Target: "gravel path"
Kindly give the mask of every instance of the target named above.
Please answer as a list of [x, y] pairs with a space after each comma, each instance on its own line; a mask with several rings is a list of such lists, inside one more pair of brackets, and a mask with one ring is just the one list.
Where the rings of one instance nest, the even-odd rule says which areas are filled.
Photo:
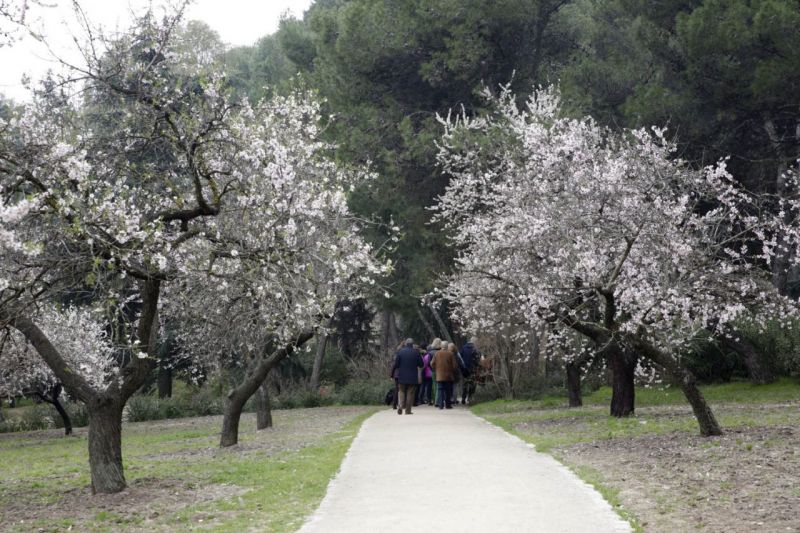
[[418, 527], [458, 532], [518, 532], [522, 531], [579, 533], [630, 532], [630, 528], [599, 494], [551, 457], [537, 452], [529, 445], [463, 409], [444, 411], [421, 405], [411, 417], [387, 410], [374, 415], [364, 423], [319, 508], [302, 528], [301, 533], [326, 532], [378, 532], [405, 531]]

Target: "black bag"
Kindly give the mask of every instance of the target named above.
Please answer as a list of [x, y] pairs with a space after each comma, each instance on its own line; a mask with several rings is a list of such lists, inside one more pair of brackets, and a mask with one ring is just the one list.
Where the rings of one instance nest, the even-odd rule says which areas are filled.
[[384, 402], [387, 406], [392, 404], [394, 403], [395, 393], [395, 387], [393, 386], [387, 393], [385, 397]]

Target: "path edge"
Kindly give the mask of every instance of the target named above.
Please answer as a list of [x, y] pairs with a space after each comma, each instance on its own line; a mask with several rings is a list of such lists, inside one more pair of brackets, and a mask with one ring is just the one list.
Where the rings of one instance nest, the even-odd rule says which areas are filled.
[[376, 409], [373, 413], [366, 417], [361, 423], [355, 436], [351, 441], [347, 451], [337, 470], [331, 478], [326, 487], [325, 494], [316, 509], [309, 515], [305, 519], [301, 525], [296, 531], [296, 533], [302, 533], [306, 528], [310, 527], [316, 522], [320, 521], [324, 511], [330, 507], [331, 496], [337, 485], [342, 471], [348, 466], [352, 459], [352, 451], [356, 442], [361, 439], [364, 428], [382, 409]]
[[592, 485], [578, 475], [575, 471], [552, 455], [548, 453], [538, 451], [533, 443], [528, 442], [518, 435], [509, 431], [502, 427], [481, 416], [476, 414], [470, 408], [468, 412], [495, 430], [499, 431], [518, 444], [526, 447], [534, 452], [543, 456], [569, 478], [573, 480], [587, 495], [601, 507], [610, 511], [616, 519], [615, 530], [621, 533], [632, 533], [642, 530], [635, 521], [634, 517], [629, 518], [623, 515]]

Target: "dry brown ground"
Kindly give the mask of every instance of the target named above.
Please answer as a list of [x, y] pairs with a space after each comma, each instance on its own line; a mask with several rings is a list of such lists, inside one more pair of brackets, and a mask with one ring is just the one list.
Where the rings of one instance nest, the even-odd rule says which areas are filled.
[[[666, 434], [595, 440], [591, 442], [553, 448], [551, 452], [572, 467], [588, 467], [600, 472], [604, 485], [618, 490], [621, 503], [637, 518], [644, 531], [669, 533], [691, 531], [728, 532], [800, 532], [800, 403], [768, 406], [720, 406], [717, 414], [735, 419], [753, 417], [756, 427], [728, 427], [722, 437], [703, 438], [687, 431], [673, 431]], [[658, 407], [659, 415], [667, 417], [686, 417], [684, 408], [664, 413], [665, 407]], [[536, 423], [528, 423], [522, 432], [536, 432]], [[781, 423], [759, 426], [757, 422], [770, 419]], [[553, 421], [549, 420], [547, 431], [553, 431]], [[583, 422], [572, 418], [572, 424]], [[648, 409], [642, 409], [646, 419]]]

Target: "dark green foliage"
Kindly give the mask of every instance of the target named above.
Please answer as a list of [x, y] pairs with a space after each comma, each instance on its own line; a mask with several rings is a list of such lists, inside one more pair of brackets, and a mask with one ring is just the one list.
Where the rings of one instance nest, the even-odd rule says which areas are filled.
[[565, 91], [580, 112], [592, 114], [606, 122], [631, 126], [668, 125], [683, 147], [683, 156], [701, 162], [732, 156], [730, 164], [737, 178], [758, 190], [775, 190], [775, 174], [800, 155], [800, 141], [795, 132], [798, 122], [797, 102], [800, 98], [800, 36], [796, 29], [800, 20], [800, 6], [793, 0], [676, 0], [661, 2], [638, 0], [582, 0], [582, 14], [575, 13], [577, 23], [573, 25], [580, 47], [562, 74]]
[[215, 393], [212, 387], [185, 387], [176, 393], [170, 398], [159, 399], [155, 394], [143, 394], [133, 396], [129, 401], [126, 408], [128, 422], [134, 422], [199, 416], [218, 415], [223, 413], [224, 401], [221, 395]]
[[[410, 331], [423, 331], [415, 307], [420, 296], [432, 289], [435, 278], [449, 270], [453, 256], [440, 229], [427, 225], [431, 213], [427, 210], [448, 182], [436, 166], [436, 142], [442, 131], [435, 115], [462, 108], [476, 114], [483, 102], [475, 93], [484, 84], [491, 87], [511, 81], [520, 94], [528, 93], [535, 82], [545, 81], [570, 48], [565, 43], [567, 36], [557, 19], [565, 0], [506, 0], [494, 2], [451, 0], [408, 0], [395, 2], [355, 0], [314, 3], [303, 21], [283, 21], [278, 36], [284, 52], [303, 72], [304, 79], [322, 95], [334, 117], [327, 132], [338, 145], [337, 158], [357, 162], [370, 161], [379, 175], [373, 183], [354, 192], [350, 201], [355, 211], [388, 224], [393, 221], [402, 228], [403, 238], [394, 251], [395, 271], [391, 281], [393, 295], [390, 301], [377, 302], [381, 307], [400, 312]], [[387, 238], [386, 228], [376, 227], [371, 239], [378, 244]]]
[[57, 411], [46, 404], [35, 404], [33, 405], [19, 408], [19, 411], [13, 413], [7, 412], [4, 422], [0, 422], [0, 433], [13, 432], [42, 430], [56, 427], [54, 416], [58, 417]]
[[376, 314], [371, 310], [366, 299], [342, 301], [337, 306], [331, 326], [334, 332], [334, 339], [343, 356], [349, 360], [371, 356], [369, 344], [372, 336], [372, 323]]
[[[30, 401], [23, 401], [19, 407], [12, 409], [4, 410], [4, 420], [0, 422], [0, 433], [10, 432], [29, 431], [57, 428], [63, 428], [63, 420], [52, 405], [45, 403], [34, 403]], [[77, 402], [64, 402], [63, 405], [70, 417], [73, 428], [84, 427], [88, 425], [88, 414], [84, 405]]]
[[681, 359], [683, 364], [703, 383], [729, 382], [735, 376], [747, 378], [746, 370], [739, 355], [723, 349], [708, 338], [703, 341], [696, 343], [695, 348], [687, 352]]
[[767, 328], [760, 330], [752, 326], [743, 325], [739, 328], [742, 336], [753, 344], [761, 356], [762, 364], [769, 365], [770, 369], [778, 375], [784, 375], [796, 377], [800, 376], [800, 324], [795, 321], [790, 322], [791, 328], [784, 327], [776, 320], [768, 324]]
[[345, 405], [381, 405], [387, 392], [394, 384], [388, 379], [373, 379], [371, 380], [355, 380], [348, 383], [336, 391], [335, 395], [338, 403]]

